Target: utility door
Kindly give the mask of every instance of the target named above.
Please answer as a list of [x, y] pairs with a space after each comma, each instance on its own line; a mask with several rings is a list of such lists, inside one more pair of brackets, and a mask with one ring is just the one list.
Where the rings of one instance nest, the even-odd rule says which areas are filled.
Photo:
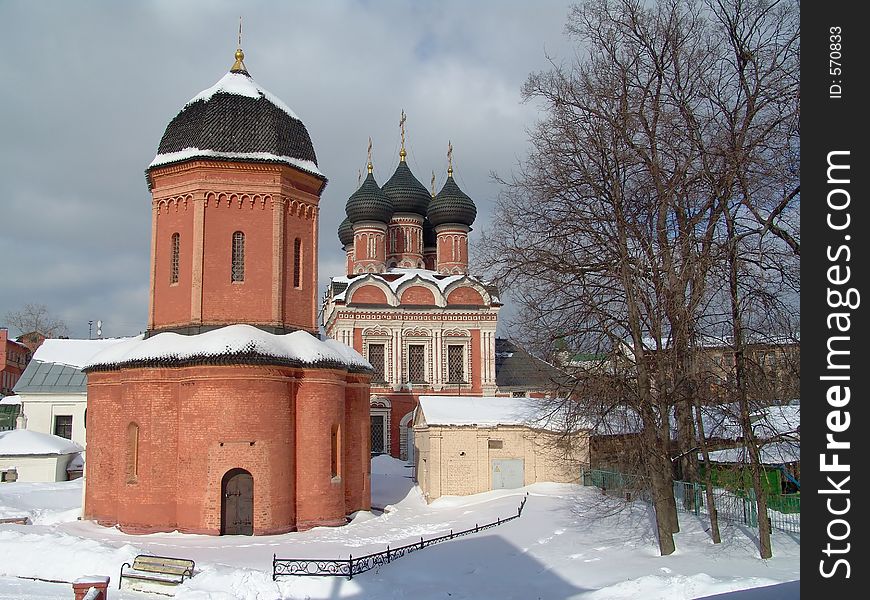
[[221, 535], [253, 535], [253, 477], [248, 471], [241, 469], [233, 469], [225, 474], [222, 481], [222, 508]]
[[509, 489], [522, 487], [524, 484], [524, 463], [523, 459], [494, 459], [491, 461], [492, 467], [492, 489]]

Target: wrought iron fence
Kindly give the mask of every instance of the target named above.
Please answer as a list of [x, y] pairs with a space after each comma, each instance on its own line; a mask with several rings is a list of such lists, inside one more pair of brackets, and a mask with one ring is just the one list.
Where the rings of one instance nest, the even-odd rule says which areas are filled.
[[[758, 523], [757, 503], [752, 489], [744, 492], [717, 487], [713, 492], [718, 518], [723, 521], [733, 522], [757, 528]], [[582, 480], [584, 485], [598, 487], [607, 493], [644, 495], [645, 490], [645, 480], [641, 477], [611, 471], [597, 470], [583, 471]], [[771, 495], [767, 497], [768, 509], [768, 517], [772, 528], [800, 534], [800, 494], [793, 495]], [[704, 484], [682, 481], [674, 481], [674, 494], [678, 510], [698, 515], [708, 515], [708, 509]]]
[[282, 576], [342, 576], [352, 579], [354, 575], [388, 564], [406, 555], [429, 546], [496, 527], [520, 517], [528, 497], [527, 492], [517, 510], [517, 514], [503, 519], [499, 517], [496, 521], [458, 532], [451, 530], [448, 534], [428, 539], [421, 537], [419, 542], [394, 548], [387, 547], [385, 551], [354, 558], [351, 554], [347, 559], [291, 559], [279, 558], [273, 553], [273, 581]]

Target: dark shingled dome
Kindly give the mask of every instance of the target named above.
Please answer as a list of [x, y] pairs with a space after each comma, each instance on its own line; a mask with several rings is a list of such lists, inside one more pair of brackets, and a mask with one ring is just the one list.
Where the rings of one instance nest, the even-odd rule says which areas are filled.
[[340, 224], [338, 228], [338, 237], [343, 247], [353, 243], [354, 237], [351, 221], [346, 217]]
[[[246, 71], [232, 73], [228, 77], [247, 77], [252, 88], [260, 91], [257, 98], [219, 90], [207, 99], [198, 99], [187, 104], [169, 124], [159, 144], [158, 155], [182, 151], [190, 148], [225, 153], [267, 153], [277, 158], [242, 158], [238, 160], [255, 160], [259, 162], [285, 162], [276, 157], [287, 157], [317, 163], [316, 155], [308, 131], [302, 122], [274, 103], [250, 78]], [[187, 158], [158, 163], [170, 164]]]
[[393, 204], [377, 184], [372, 174], [370, 172], [359, 188], [349, 198], [346, 204], [346, 214], [351, 223], [367, 220], [377, 221], [385, 223], [389, 222], [393, 213]]
[[470, 197], [461, 190], [450, 175], [442, 189], [430, 203], [428, 211], [428, 218], [433, 226], [449, 223], [470, 226], [476, 218], [476, 207]]
[[431, 196], [422, 183], [416, 179], [404, 159], [399, 164], [393, 175], [383, 186], [383, 191], [392, 202], [395, 213], [414, 213], [422, 216], [426, 215]]

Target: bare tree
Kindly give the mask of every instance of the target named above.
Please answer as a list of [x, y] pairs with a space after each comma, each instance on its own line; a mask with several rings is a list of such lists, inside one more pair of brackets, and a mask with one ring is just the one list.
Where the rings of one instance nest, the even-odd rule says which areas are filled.
[[52, 314], [45, 305], [36, 303], [26, 303], [22, 309], [8, 312], [5, 316], [5, 321], [21, 334], [36, 332], [50, 338], [54, 338], [68, 334], [67, 324], [61, 319]]
[[[641, 420], [644, 465], [655, 509], [660, 552], [674, 552], [673, 533], [679, 530], [672, 484], [674, 460], [685, 477], [697, 479], [698, 433], [692, 409], [701, 406], [706, 375], [698, 363], [699, 340], [716, 324], [744, 327], [757, 311], [721, 305], [732, 296], [730, 264], [751, 239], [774, 251], [757, 270], [763, 277], [739, 276], [738, 289], [768, 286], [775, 271], [784, 283], [796, 273], [784, 256], [799, 257], [799, 229], [795, 218], [800, 186], [790, 174], [799, 155], [794, 135], [797, 104], [795, 49], [798, 34], [791, 3], [712, 0], [704, 5], [688, 0], [665, 0], [650, 7], [638, 0], [590, 0], [572, 9], [567, 28], [587, 50], [575, 62], [531, 75], [524, 89], [525, 98], [543, 103], [545, 116], [532, 132], [533, 151], [513, 179], [503, 180], [495, 221], [482, 238], [482, 262], [520, 304], [522, 332], [544, 344], [558, 338], [568, 340], [571, 346], [618, 357], [628, 368], [606, 374], [611, 393], [594, 398], [631, 408]], [[677, 429], [676, 452], [671, 445], [671, 412]], [[707, 477], [707, 501], [712, 504], [712, 487]], [[737, 217], [741, 227], [728, 226]]]

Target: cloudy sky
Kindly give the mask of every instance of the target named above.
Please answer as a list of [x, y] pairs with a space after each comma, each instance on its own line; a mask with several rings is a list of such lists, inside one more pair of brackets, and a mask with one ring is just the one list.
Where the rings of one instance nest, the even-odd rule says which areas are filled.
[[489, 222], [498, 188], [489, 173], [509, 174], [528, 151], [527, 131], [538, 117], [537, 107], [521, 103], [520, 88], [530, 72], [548, 68], [547, 54], [564, 61], [575, 51], [563, 32], [570, 1], [406, 1], [250, 2], [194, 1], [89, 2], [0, 0], [0, 248], [0, 327], [6, 314], [29, 302], [43, 304], [68, 323], [72, 337], [88, 337], [88, 320], [102, 320], [104, 336], [133, 335], [146, 328], [151, 201], [142, 172], [153, 158], [165, 127], [186, 101], [221, 78], [233, 63], [239, 15], [244, 16], [245, 63], [254, 79], [289, 105], [306, 124], [328, 184], [321, 200], [319, 295], [330, 276], [343, 273], [343, 256], [336, 234], [347, 197], [356, 187], [358, 170], [364, 168], [368, 135], [373, 138], [376, 179], [383, 185], [398, 164], [400, 110], [407, 111], [408, 166], [427, 187], [435, 169], [439, 189], [445, 178], [447, 141], [452, 139], [456, 180], [479, 206], [472, 243]]

